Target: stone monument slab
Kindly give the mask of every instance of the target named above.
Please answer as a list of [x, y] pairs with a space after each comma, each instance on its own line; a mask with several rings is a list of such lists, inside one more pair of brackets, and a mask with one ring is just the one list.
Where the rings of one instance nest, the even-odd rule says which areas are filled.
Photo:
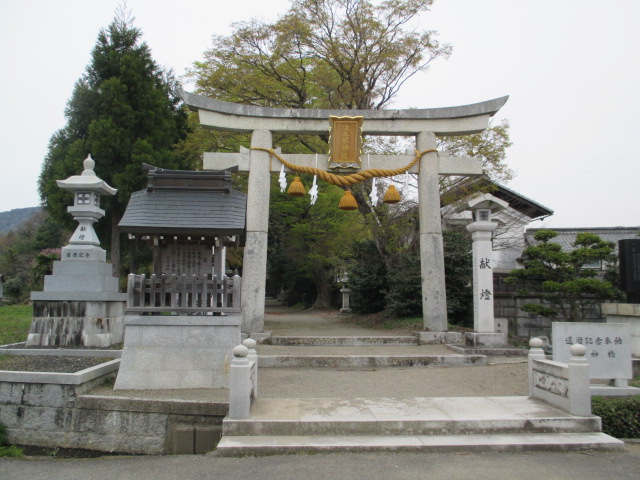
[[590, 379], [632, 379], [631, 342], [628, 324], [573, 322], [552, 322], [553, 360], [568, 363], [570, 356], [570, 346], [577, 344], [583, 345], [587, 350], [585, 357], [590, 364]]

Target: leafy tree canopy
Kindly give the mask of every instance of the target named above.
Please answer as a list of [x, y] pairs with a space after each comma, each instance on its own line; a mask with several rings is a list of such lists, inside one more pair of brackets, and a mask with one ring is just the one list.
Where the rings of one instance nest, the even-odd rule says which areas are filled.
[[365, 0], [293, 0], [289, 11], [276, 22], [269, 24], [256, 20], [234, 24], [234, 33], [229, 36], [214, 36], [212, 49], [205, 53], [205, 62], [198, 62], [192, 72], [202, 93], [218, 98], [248, 104], [297, 108], [338, 108], [361, 109], [380, 108], [388, 103], [410, 77], [427, 68], [434, 58], [449, 56], [451, 48], [438, 42], [434, 31], [419, 31], [411, 27], [411, 23], [419, 13], [428, 9], [434, 0], [391, 0], [375, 5]]

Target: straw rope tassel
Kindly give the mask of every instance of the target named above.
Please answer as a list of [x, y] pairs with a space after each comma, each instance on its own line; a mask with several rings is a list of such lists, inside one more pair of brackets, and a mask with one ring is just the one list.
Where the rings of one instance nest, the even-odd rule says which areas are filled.
[[437, 149], [430, 149], [420, 152], [416, 150], [416, 156], [410, 163], [403, 167], [396, 169], [370, 169], [344, 176], [337, 175], [327, 171], [312, 167], [300, 166], [290, 163], [280, 156], [274, 150], [260, 147], [251, 147], [251, 150], [265, 151], [276, 158], [288, 168], [299, 173], [304, 173], [316, 175], [328, 183], [338, 186], [347, 187], [362, 182], [368, 178], [396, 176], [406, 172], [417, 163], [424, 154], [432, 152], [437, 152]]

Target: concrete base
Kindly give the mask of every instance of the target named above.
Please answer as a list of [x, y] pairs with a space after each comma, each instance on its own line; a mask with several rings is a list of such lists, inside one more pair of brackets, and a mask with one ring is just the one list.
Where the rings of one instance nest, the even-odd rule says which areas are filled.
[[241, 342], [240, 328], [241, 320], [239, 316], [137, 316], [125, 317], [126, 333], [121, 365], [114, 388], [140, 390], [157, 389], [226, 388], [229, 382], [229, 367], [233, 356], [232, 349]]
[[590, 390], [592, 396], [631, 396], [640, 395], [640, 388], [630, 387], [618, 387], [606, 385], [591, 385]]
[[[485, 333], [467, 332], [465, 335], [465, 345], [475, 347], [496, 346], [504, 346], [508, 344], [508, 339], [506, 333]], [[454, 341], [449, 343], [455, 343]]]
[[[26, 346], [77, 347], [94, 347], [105, 348], [122, 342], [124, 338], [124, 318], [126, 303], [126, 294], [110, 293], [103, 292], [105, 300], [71, 300], [45, 299], [48, 292], [33, 292], [39, 293], [38, 298], [33, 300], [34, 316], [26, 342]], [[73, 293], [69, 293], [69, 297], [74, 297]]]
[[462, 333], [458, 332], [444, 332], [418, 331], [414, 331], [413, 334], [418, 337], [418, 342], [420, 345], [431, 344], [441, 344], [462, 343]]
[[496, 356], [515, 357], [519, 356], [523, 357], [528, 355], [528, 349], [520, 348], [509, 346], [481, 347], [476, 347], [465, 345], [460, 345], [446, 344], [447, 348], [457, 353], [464, 355], [477, 355]]
[[104, 261], [105, 252], [101, 248], [91, 245], [70, 245], [62, 249], [63, 261], [54, 262], [52, 275], [46, 275], [44, 281], [44, 291], [31, 293], [34, 309], [34, 316], [27, 341], [27, 346], [64, 346], [105, 348], [123, 341], [124, 329], [123, 324], [127, 295], [118, 291], [119, 278], [112, 276], [112, 265]]

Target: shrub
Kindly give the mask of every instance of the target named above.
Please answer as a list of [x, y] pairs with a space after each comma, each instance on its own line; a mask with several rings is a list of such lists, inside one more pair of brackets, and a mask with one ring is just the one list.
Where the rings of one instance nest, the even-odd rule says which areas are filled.
[[421, 283], [420, 260], [418, 256], [407, 253], [400, 261], [396, 269], [389, 273], [388, 277], [389, 287], [389, 293], [387, 297], [387, 302], [389, 310], [396, 316], [401, 318], [422, 316], [422, 288]]
[[605, 398], [596, 396], [592, 398], [592, 413], [597, 416], [601, 417], [603, 432], [617, 438], [640, 438], [640, 397]]
[[0, 446], [4, 446], [8, 445], [8, 441], [6, 428], [5, 425], [4, 425], [0, 423]]
[[354, 312], [366, 314], [380, 312], [385, 308], [386, 302], [385, 298], [387, 286], [386, 275], [386, 267], [373, 242], [371, 240], [354, 244], [349, 270], [350, 305]]

